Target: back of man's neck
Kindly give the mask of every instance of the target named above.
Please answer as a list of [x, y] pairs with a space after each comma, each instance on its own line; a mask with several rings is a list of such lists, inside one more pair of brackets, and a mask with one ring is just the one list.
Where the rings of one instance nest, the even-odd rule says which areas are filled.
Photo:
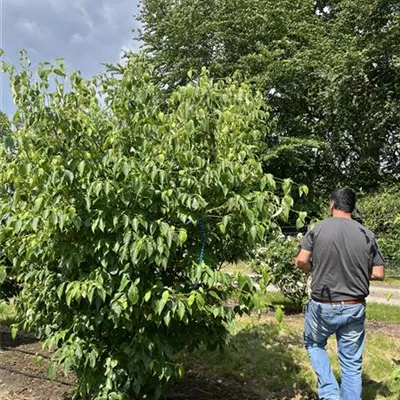
[[347, 213], [340, 210], [333, 210], [332, 215], [333, 217], [338, 218], [344, 218], [351, 219], [351, 213]]

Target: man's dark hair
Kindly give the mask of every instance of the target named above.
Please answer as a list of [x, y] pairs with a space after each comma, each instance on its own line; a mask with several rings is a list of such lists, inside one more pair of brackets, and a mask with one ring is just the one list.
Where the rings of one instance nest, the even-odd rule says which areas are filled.
[[334, 209], [342, 211], [347, 213], [351, 213], [354, 211], [356, 202], [356, 196], [355, 192], [351, 189], [347, 187], [343, 188], [340, 188], [333, 191], [331, 196], [331, 200], [334, 204]]

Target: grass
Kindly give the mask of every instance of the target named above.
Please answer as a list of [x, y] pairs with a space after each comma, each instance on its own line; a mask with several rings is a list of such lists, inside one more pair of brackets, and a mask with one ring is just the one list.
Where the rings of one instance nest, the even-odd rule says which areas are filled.
[[[218, 376], [233, 378], [252, 388], [263, 398], [293, 398], [298, 399], [315, 398], [316, 379], [302, 344], [302, 320], [298, 318], [286, 318], [282, 324], [277, 323], [270, 317], [263, 317], [259, 320], [255, 317], [245, 317], [237, 320], [237, 327], [230, 344], [224, 352], [209, 352], [202, 349], [190, 354], [182, 354], [179, 359], [191, 367], [200, 370], [205, 369]], [[393, 338], [387, 337], [380, 333], [369, 332], [364, 363], [364, 392], [362, 398], [366, 400], [379, 399], [387, 399], [394, 400], [398, 399], [397, 394], [391, 393], [389, 381], [390, 375], [394, 365], [393, 359], [400, 355], [400, 340]], [[336, 340], [330, 340], [328, 344], [328, 351], [332, 360], [332, 364], [335, 374], [339, 377], [339, 367], [336, 355]]]
[[400, 307], [391, 305], [374, 303], [367, 303], [367, 318], [373, 320], [392, 323], [400, 324]]
[[[387, 304], [373, 303], [368, 303], [366, 313], [367, 311], [367, 319], [372, 320], [391, 323], [400, 324], [400, 306], [396, 306]], [[290, 311], [296, 308], [285, 296], [278, 292], [275, 293], [269, 292], [263, 296], [264, 301], [273, 305], [282, 305], [284, 310], [288, 310]]]
[[384, 281], [373, 281], [372, 280], [371, 285], [376, 286], [385, 286], [400, 287], [400, 278], [398, 277], [386, 277]]

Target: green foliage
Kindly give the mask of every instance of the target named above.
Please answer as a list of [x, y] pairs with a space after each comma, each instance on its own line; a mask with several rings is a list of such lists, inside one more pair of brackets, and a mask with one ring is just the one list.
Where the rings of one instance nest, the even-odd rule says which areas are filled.
[[394, 392], [399, 395], [400, 395], [400, 365], [396, 365], [396, 366], [393, 371], [391, 378], [391, 387]]
[[144, 0], [140, 17], [143, 27], [140, 37], [150, 58], [154, 62], [161, 85], [173, 88], [189, 82], [197, 76], [187, 76], [187, 69], [199, 70], [203, 66], [209, 68], [213, 76], [225, 77], [235, 73], [248, 80], [263, 93], [276, 118], [277, 134], [266, 139], [273, 150], [264, 155], [264, 169], [281, 178], [290, 176], [296, 181], [308, 184], [313, 202], [306, 204], [308, 210], [318, 214], [319, 196], [339, 185], [348, 185], [366, 190], [374, 189], [383, 182], [390, 181], [400, 173], [399, 155], [400, 95], [400, 8], [397, 0], [334, 0], [330, 1], [296, 0], [188, 0], [182, 1]]
[[[290, 196], [291, 181], [285, 181], [281, 189], [270, 175], [264, 176], [259, 158], [273, 125], [261, 96], [253, 94], [249, 86], [231, 81], [213, 81], [204, 70], [197, 82], [179, 88], [165, 98], [152, 78], [153, 69], [139, 57], [131, 56], [125, 65], [109, 66], [109, 72], [86, 82], [77, 72], [68, 77], [71, 88], [66, 91], [64, 64], [41, 64], [36, 80], [24, 63], [24, 53], [20, 73], [4, 63], [2, 68], [11, 74], [11, 86], [18, 111], [14, 118], [18, 128], [0, 148], [0, 163], [7, 166], [0, 170], [0, 214], [5, 216], [5, 225], [0, 234], [0, 245], [23, 281], [23, 290], [18, 301], [18, 310], [22, 320], [18, 327], [35, 332], [55, 354], [66, 373], [73, 368], [80, 379], [74, 395], [99, 399], [124, 399], [147, 394], [158, 398], [171, 379], [183, 372], [172, 356], [182, 349], [192, 350], [202, 344], [213, 349], [224, 345], [235, 312], [222, 304], [232, 295], [238, 280], [242, 304], [237, 311], [248, 312], [255, 306], [252, 281], [245, 276], [233, 277], [218, 270], [222, 262], [246, 256], [267, 233], [277, 227], [275, 219], [286, 215], [293, 202]], [[205, 261], [199, 265], [199, 257], [205, 244]], [[54, 379], [55, 367], [50, 366], [49, 375]], [[205, 225], [205, 235], [199, 229], [200, 221]]]
[[399, 246], [400, 236], [400, 185], [396, 185], [380, 190], [371, 195], [367, 195], [360, 200], [358, 204], [358, 208], [364, 223], [369, 228], [376, 234], [379, 245], [387, 262], [386, 266], [390, 269], [395, 269], [400, 272], [400, 250]]
[[294, 259], [298, 251], [300, 241], [300, 237], [286, 237], [282, 235], [271, 241], [264, 247], [260, 247], [256, 250], [253, 265], [254, 272], [261, 273], [272, 278], [272, 282], [278, 287], [284, 296], [298, 306], [302, 306], [307, 296], [307, 275], [295, 267], [294, 263]]
[[6, 114], [0, 110], [0, 140], [1, 140], [12, 132], [11, 125], [11, 124]]

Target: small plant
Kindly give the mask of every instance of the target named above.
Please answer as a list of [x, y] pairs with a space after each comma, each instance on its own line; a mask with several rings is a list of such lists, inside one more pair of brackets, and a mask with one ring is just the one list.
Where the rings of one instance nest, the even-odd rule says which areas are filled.
[[266, 246], [258, 247], [255, 253], [255, 258], [253, 262], [253, 268], [255, 272], [267, 274], [270, 278], [272, 283], [276, 285], [285, 296], [295, 304], [300, 307], [304, 302], [307, 297], [307, 283], [308, 275], [296, 268], [294, 264], [294, 259], [298, 251], [301, 235], [294, 237], [281, 235], [270, 241]]

